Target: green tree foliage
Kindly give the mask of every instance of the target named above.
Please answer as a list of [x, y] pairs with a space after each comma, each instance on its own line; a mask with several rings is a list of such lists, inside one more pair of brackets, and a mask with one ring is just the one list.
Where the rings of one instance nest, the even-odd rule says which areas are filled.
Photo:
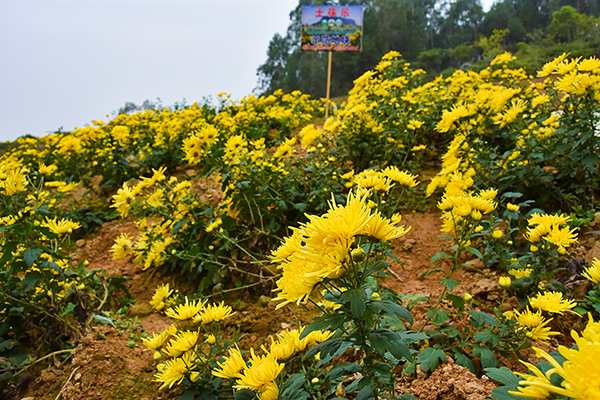
[[[300, 52], [300, 38], [302, 5], [364, 5], [363, 48], [362, 52], [334, 53], [331, 92], [333, 97], [347, 94], [354, 80], [377, 64], [383, 55], [392, 50], [400, 52], [405, 59], [433, 75], [444, 71], [448, 73], [455, 69], [484, 68], [495, 55], [507, 50], [519, 54], [519, 65], [533, 71], [563, 52], [576, 56], [588, 56], [600, 53], [598, 15], [600, 11], [600, 0], [498, 0], [486, 14], [482, 9], [481, 0], [299, 0], [298, 5], [290, 14], [290, 23], [285, 36], [276, 34], [271, 41], [265, 63], [258, 68], [258, 94], [269, 94], [280, 88], [287, 92], [299, 90], [314, 97], [324, 97], [326, 93], [327, 58], [326, 52]], [[494, 32], [503, 32], [499, 38]]]

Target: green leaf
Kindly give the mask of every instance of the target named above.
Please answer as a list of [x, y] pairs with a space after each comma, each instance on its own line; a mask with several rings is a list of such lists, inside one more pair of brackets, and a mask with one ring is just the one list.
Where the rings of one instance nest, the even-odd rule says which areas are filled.
[[509, 198], [519, 198], [523, 196], [523, 194], [518, 192], [506, 192], [501, 196], [504, 198], [508, 197]]
[[467, 313], [471, 315], [471, 323], [474, 327], [478, 329], [482, 329], [486, 325], [496, 325], [497, 319], [493, 315], [483, 312], [472, 310]]
[[472, 247], [465, 247], [466, 250], [470, 252], [474, 255], [480, 259], [483, 259], [483, 255], [476, 249]]
[[40, 249], [27, 249], [23, 251], [23, 257], [28, 267], [32, 267], [35, 262], [40, 254], [44, 251]]
[[492, 350], [485, 346], [474, 345], [473, 350], [473, 354], [475, 357], [480, 356], [481, 364], [483, 368], [493, 367], [497, 367], [497, 359]]
[[505, 385], [511, 389], [515, 389], [519, 386], [519, 382], [524, 379], [523, 378], [516, 376], [509, 368], [505, 367], [497, 368], [489, 367], [485, 368], [486, 374], [488, 377]]
[[453, 279], [447, 278], [449, 279], [440, 279], [441, 284], [442, 284], [447, 287], [449, 291], [451, 291], [457, 286], [461, 283]]
[[12, 258], [12, 254], [17, 248], [17, 244], [11, 241], [6, 243], [2, 246], [3, 253], [2, 257], [0, 259], [0, 267], [4, 266], [5, 263], [11, 258]]
[[464, 298], [455, 294], [449, 293], [445, 296], [448, 300], [451, 300], [454, 308], [458, 310], [460, 314], [464, 311], [464, 305], [465, 303]]
[[432, 257], [430, 263], [433, 264], [442, 258], [452, 258], [451, 256], [443, 252], [438, 252]]
[[[15, 341], [11, 339], [6, 339], [8, 340], [0, 340], [0, 351], [7, 349], [9, 349], [12, 347], [13, 343], [17, 343]], [[4, 339], [2, 338], [0, 338], [0, 339]]]
[[242, 389], [235, 392], [234, 397], [235, 400], [251, 400], [256, 399], [256, 396], [254, 392], [250, 390], [246, 389]]
[[95, 314], [93, 314], [92, 317], [99, 323], [106, 325], [110, 325], [116, 328], [116, 326], [112, 318], [106, 316]]
[[445, 310], [431, 310], [427, 312], [427, 316], [432, 319], [433, 324], [436, 325], [440, 325], [444, 323], [450, 319], [449, 315], [449, 311]]
[[64, 310], [59, 314], [62, 316], [64, 316], [69, 314], [75, 309], [76, 305], [77, 304], [72, 303], [68, 303]]
[[400, 337], [398, 333], [387, 329], [381, 329], [372, 332], [369, 336], [370, 341], [374, 348], [377, 349], [380, 354], [384, 355], [386, 350], [399, 360], [403, 358], [403, 357], [409, 361], [412, 361], [412, 355], [408, 347], [402, 338]]
[[362, 400], [373, 399], [375, 396], [373, 390], [370, 386], [367, 385], [360, 390], [355, 399], [358, 400]]
[[428, 347], [421, 351], [418, 358], [420, 365], [421, 370], [425, 372], [435, 370], [441, 361], [446, 362], [447, 358], [443, 350], [435, 347]]
[[444, 270], [440, 268], [434, 268], [427, 271], [420, 275], [418, 279], [421, 280], [427, 276], [433, 273], [442, 272], [444, 272]]
[[462, 353], [460, 350], [453, 348], [452, 350], [454, 354], [456, 362], [459, 365], [468, 368], [473, 374], [477, 374], [477, 370], [475, 366], [469, 357]]
[[348, 393], [361, 389], [366, 386], [369, 385], [371, 378], [370, 380], [370, 375], [365, 375], [359, 379], [355, 380], [349, 385], [345, 388], [345, 392]]
[[43, 274], [38, 271], [30, 271], [25, 275], [21, 282], [22, 284], [21, 291], [23, 292], [27, 292], [29, 291], [38, 284], [38, 283], [43, 282], [44, 278]]
[[301, 202], [299, 203], [294, 204], [294, 208], [300, 211], [300, 212], [304, 212], [306, 208], [306, 204]]
[[184, 391], [184, 392], [179, 398], [179, 400], [196, 400], [196, 394], [197, 396], [200, 392], [196, 389], [191, 388], [193, 389], [188, 389]]
[[474, 338], [474, 340], [484, 343], [490, 342], [493, 346], [497, 346], [500, 342], [500, 338], [492, 332], [486, 330], [479, 332], [475, 333]]
[[336, 366], [331, 369], [327, 375], [331, 380], [335, 380], [341, 376], [345, 376], [353, 374], [357, 372], [363, 372], [362, 366], [355, 364], [345, 363], [347, 364], [341, 364]]
[[303, 389], [303, 385], [306, 381], [306, 377], [304, 373], [295, 373], [290, 376], [280, 388], [281, 393], [279, 398], [283, 400], [304, 400], [308, 398], [309, 394]]
[[385, 310], [389, 314], [395, 314], [408, 321], [412, 324], [414, 321], [412, 316], [410, 312], [406, 309], [400, 305], [396, 303], [389, 300], [383, 300], [379, 301], [373, 301], [371, 306], [376, 313], [380, 312], [377, 310], [381, 309]]
[[172, 234], [173, 236], [177, 234], [181, 228], [185, 225], [187, 221], [183, 220], [179, 220], [173, 227]]
[[364, 314], [366, 306], [364, 299], [366, 298], [366, 292], [362, 289], [352, 289], [347, 291], [342, 294], [341, 299], [350, 303], [350, 308], [352, 313], [355, 318], [362, 318]]
[[340, 314], [330, 314], [328, 315], [322, 316], [314, 318], [312, 323], [305, 327], [302, 332], [299, 339], [301, 340], [305, 337], [310, 333], [314, 331], [323, 331], [329, 328], [332, 330], [336, 330], [342, 326], [345, 320], [344, 315]]

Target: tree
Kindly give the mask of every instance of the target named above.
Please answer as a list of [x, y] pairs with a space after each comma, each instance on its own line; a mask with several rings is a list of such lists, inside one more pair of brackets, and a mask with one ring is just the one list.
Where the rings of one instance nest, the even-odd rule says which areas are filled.
[[479, 34], [479, 27], [483, 19], [484, 15], [480, 0], [455, 0], [450, 6], [441, 28], [441, 32], [446, 41], [446, 47], [455, 47], [465, 43], [471, 43], [476, 40]]
[[591, 33], [596, 21], [589, 17], [583, 14], [579, 14], [572, 6], [563, 6], [560, 10], [553, 13], [552, 16], [552, 21], [548, 28], [558, 42], [562, 41], [563, 42], [570, 43], [577, 39], [580, 43], [580, 48], [581, 50], [586, 39]]

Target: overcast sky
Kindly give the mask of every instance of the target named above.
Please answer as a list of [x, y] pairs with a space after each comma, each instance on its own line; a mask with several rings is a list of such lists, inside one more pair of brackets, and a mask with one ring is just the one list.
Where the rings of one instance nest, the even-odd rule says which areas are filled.
[[82, 127], [94, 120], [109, 120], [105, 117], [129, 101], [140, 105], [146, 99], [154, 101], [159, 97], [165, 107], [185, 99], [190, 104], [208, 95], [215, 99], [218, 92], [228, 92], [235, 100], [252, 93], [257, 83], [256, 69], [265, 61], [269, 42], [275, 33], [285, 34], [289, 21], [289, 15], [299, 0], [27, 0], [0, 0], [0, 141], [13, 140], [24, 134], [40, 136], [58, 129], [71, 130], [76, 126]]

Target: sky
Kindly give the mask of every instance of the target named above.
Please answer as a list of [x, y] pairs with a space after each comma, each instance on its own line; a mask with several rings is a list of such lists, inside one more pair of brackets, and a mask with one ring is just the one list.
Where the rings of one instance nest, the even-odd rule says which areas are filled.
[[[67, 131], [100, 120], [108, 121], [110, 116], [127, 102], [141, 103], [145, 100], [160, 101], [164, 107], [185, 100], [188, 105], [210, 96], [215, 101], [219, 92], [229, 93], [234, 101], [250, 94], [257, 85], [257, 68], [266, 61], [269, 42], [275, 33], [285, 35], [289, 21], [289, 13], [299, 4], [297, 0], [0, 0], [0, 141], [14, 140], [23, 135], [42, 136], [62, 128]], [[485, 0], [483, 9], [488, 10], [493, 0]]]

